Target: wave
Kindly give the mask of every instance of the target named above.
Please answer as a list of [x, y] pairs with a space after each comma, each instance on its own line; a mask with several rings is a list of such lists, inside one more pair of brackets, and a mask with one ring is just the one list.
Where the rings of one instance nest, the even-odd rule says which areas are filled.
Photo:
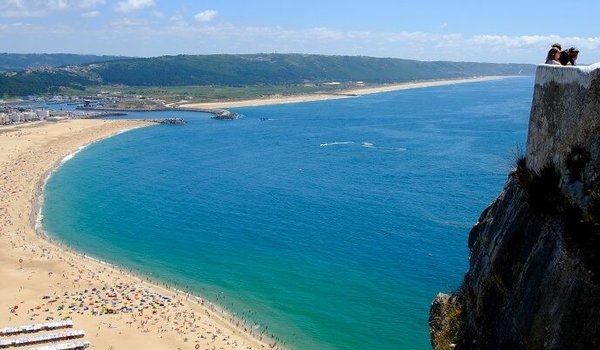
[[320, 147], [325, 147], [337, 145], [343, 145], [354, 144], [354, 142], [352, 141], [342, 141], [340, 142], [336, 142], [324, 143], [320, 144]]
[[60, 165], [62, 165], [73, 158], [76, 155], [84, 149], [90, 145], [88, 143], [87, 145], [81, 146], [75, 151], [71, 153], [66, 156], [60, 161]]
[[[390, 151], [401, 152], [406, 151], [406, 148], [404, 148], [398, 147], [400, 148], [392, 147], [385, 147], [375, 146], [373, 143], [369, 142], [361, 142], [361, 146], [365, 148], [376, 149], [386, 151]], [[353, 141], [336, 141], [334, 142], [322, 143], [321, 142], [320, 147], [326, 147], [340, 145], [348, 145], [355, 144], [355, 142]]]
[[361, 146], [366, 148], [377, 149], [387, 151], [391, 151], [402, 152], [407, 150], [406, 148], [384, 147], [375, 146], [373, 143], [367, 142], [363, 142], [362, 141]]

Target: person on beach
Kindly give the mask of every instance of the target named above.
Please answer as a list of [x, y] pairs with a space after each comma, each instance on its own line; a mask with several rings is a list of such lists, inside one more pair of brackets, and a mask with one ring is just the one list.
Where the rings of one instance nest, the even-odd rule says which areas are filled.
[[554, 65], [561, 65], [560, 59], [561, 55], [561, 53], [560, 49], [554, 46], [549, 50], [549, 51], [546, 58], [545, 64]]
[[560, 61], [561, 65], [570, 65], [574, 66], [576, 65], [576, 61], [578, 57], [579, 50], [574, 47], [570, 47], [570, 48], [561, 52]]

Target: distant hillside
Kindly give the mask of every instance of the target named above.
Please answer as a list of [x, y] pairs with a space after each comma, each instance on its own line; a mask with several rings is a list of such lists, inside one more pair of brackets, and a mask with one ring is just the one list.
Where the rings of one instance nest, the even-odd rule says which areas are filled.
[[87, 55], [65, 54], [24, 54], [0, 53], [0, 71], [18, 71], [35, 67], [57, 67], [69, 65], [79, 65], [88, 63], [108, 61], [125, 58], [121, 56], [107, 56]]
[[427, 62], [399, 59], [350, 56], [333, 56], [290, 54], [256, 54], [248, 55], [165, 56], [154, 58], [139, 58], [101, 63], [94, 70], [105, 83], [144, 86], [209, 85], [295, 84], [304, 82], [345, 81], [363, 81], [371, 83], [388, 83], [421, 80], [467, 77], [487, 75], [533, 75], [535, 66], [522, 64], [500, 64], [457, 62]]
[[[90, 85], [165, 86], [204, 86], [208, 85], [225, 86], [272, 85], [301, 84], [307, 82], [322, 82], [337, 81], [341, 82], [358, 81], [375, 84], [494, 75], [534, 75], [535, 66], [526, 64], [501, 64], [458, 62], [425, 62], [412, 60], [350, 56], [335, 56], [288, 54], [255, 54], [253, 55], [208, 55], [196, 56], [186, 55], [149, 58], [130, 58], [64, 68], [47, 69], [0, 76], [0, 96], [5, 95], [17, 96], [27, 94], [42, 94], [56, 91], [62, 87], [84, 88]], [[53, 80], [55, 76], [60, 79]]]

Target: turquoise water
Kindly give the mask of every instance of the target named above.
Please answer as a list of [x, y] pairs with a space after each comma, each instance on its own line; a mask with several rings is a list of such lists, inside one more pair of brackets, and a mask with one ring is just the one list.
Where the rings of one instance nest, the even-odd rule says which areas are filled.
[[235, 121], [217, 121], [202, 113], [183, 112], [133, 113], [129, 117], [181, 116], [189, 120], [186, 126], [157, 126], [134, 130], [89, 146], [57, 170], [46, 186], [43, 226], [49, 233], [80, 251], [188, 289], [217, 302], [262, 330], [296, 349], [430, 349], [427, 324], [429, 304], [439, 291], [451, 291], [459, 285], [467, 268], [467, 234], [483, 209], [498, 195], [515, 160], [515, 150], [525, 143], [534, 80], [530, 77], [375, 94], [351, 99], [237, 109], [244, 117]]

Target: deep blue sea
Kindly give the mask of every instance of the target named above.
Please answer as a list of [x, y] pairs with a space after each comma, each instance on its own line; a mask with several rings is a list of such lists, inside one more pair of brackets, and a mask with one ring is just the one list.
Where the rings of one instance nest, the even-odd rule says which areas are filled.
[[87, 254], [185, 288], [214, 301], [294, 349], [430, 349], [427, 322], [430, 303], [439, 291], [450, 292], [458, 287], [468, 266], [467, 234], [482, 210], [498, 196], [520, 149], [524, 148], [533, 89], [533, 77], [510, 79], [390, 92], [347, 99], [235, 109], [244, 117], [233, 121], [214, 120], [207, 114], [191, 112], [130, 113], [129, 118], [183, 116], [189, 123], [183, 126], [160, 125], [134, 130], [90, 145], [58, 169], [46, 184], [43, 225], [50, 235]]

